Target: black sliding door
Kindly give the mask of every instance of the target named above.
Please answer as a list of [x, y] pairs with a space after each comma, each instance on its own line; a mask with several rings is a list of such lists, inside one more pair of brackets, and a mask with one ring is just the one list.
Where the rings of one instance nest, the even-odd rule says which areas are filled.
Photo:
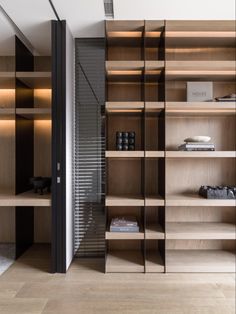
[[65, 146], [66, 126], [66, 73], [65, 54], [66, 26], [64, 21], [52, 21], [52, 272], [66, 272], [66, 193], [66, 180], [65, 176], [66, 162], [66, 148]]

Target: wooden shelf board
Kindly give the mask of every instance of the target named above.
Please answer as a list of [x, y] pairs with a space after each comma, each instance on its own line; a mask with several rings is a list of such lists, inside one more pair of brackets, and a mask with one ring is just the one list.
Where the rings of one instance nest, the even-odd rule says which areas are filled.
[[156, 111], [156, 110], [160, 111], [164, 109], [165, 107], [165, 103], [163, 102], [145, 102], [145, 109], [148, 110], [152, 110]]
[[162, 70], [164, 67], [165, 66], [165, 62], [163, 61], [145, 61], [145, 70], [158, 70], [156, 69]]
[[32, 191], [27, 192], [16, 195], [8, 194], [9, 193], [1, 194], [0, 195], [0, 206], [8, 207], [23, 206], [51, 206], [51, 194], [47, 194], [41, 195], [37, 194]]
[[15, 109], [13, 108], [0, 108], [0, 120], [14, 120], [15, 118]]
[[51, 88], [51, 72], [16, 72], [16, 77], [28, 86], [34, 88]]
[[235, 80], [236, 71], [235, 68], [235, 61], [196, 61], [166, 61], [166, 80], [183, 80], [194, 79], [198, 78], [198, 79], [223, 80]]
[[235, 61], [194, 61], [196, 60], [188, 61], [168, 61], [167, 59], [166, 64], [166, 68], [167, 72], [170, 71], [203, 71], [201, 72], [215, 71], [215, 72], [219, 71], [219, 73], [224, 72], [231, 71], [235, 73], [236, 72], [235, 67]]
[[236, 228], [235, 224], [224, 223], [202, 222], [166, 222], [166, 239], [219, 239], [225, 240], [223, 239], [236, 240]]
[[122, 272], [126, 272], [130, 273], [135, 272], [144, 272], [144, 265], [142, 253], [139, 251], [134, 251], [131, 250], [127, 251], [111, 251], [107, 254], [106, 263], [106, 272], [112, 272], [117, 273]]
[[114, 232], [106, 231], [105, 238], [108, 240], [139, 240], [143, 240], [144, 238], [144, 233], [142, 232]]
[[236, 156], [236, 152], [234, 151], [166, 151], [166, 157], [169, 158], [235, 158]]
[[235, 254], [231, 252], [227, 251], [215, 250], [167, 250], [166, 257], [166, 271], [169, 272], [235, 272]]
[[144, 68], [144, 61], [106, 61], [106, 70], [108, 73], [109, 74], [113, 74], [112, 72], [114, 71], [114, 75], [119, 73], [115, 73], [117, 71], [125, 72], [132, 71], [142, 71]]
[[166, 198], [166, 206], [215, 206], [213, 207], [220, 206], [229, 206], [227, 207], [235, 206], [235, 201], [233, 198], [232, 200], [228, 199], [207, 199], [202, 197], [197, 194], [180, 194], [178, 195], [167, 195]]
[[188, 48], [193, 47], [235, 47], [235, 31], [166, 31], [165, 36], [166, 34], [166, 47], [186, 47]]
[[144, 109], [144, 102], [106, 102], [106, 104], [105, 104], [107, 112], [128, 112], [131, 110], [132, 113], [133, 111], [134, 110], [140, 110]]
[[166, 113], [169, 115], [219, 115], [227, 115], [236, 114], [236, 103], [234, 102], [166, 102]]
[[108, 31], [106, 34], [107, 37], [110, 38], [141, 38], [142, 36], [142, 32], [140, 31]]
[[145, 199], [145, 206], [164, 206], [164, 199], [159, 196], [153, 195], [149, 195], [151, 196], [147, 196]]
[[164, 153], [165, 155], [164, 151], [145, 151], [145, 157], [152, 158], [160, 158], [164, 157]]
[[144, 199], [140, 196], [141, 197], [135, 196], [106, 196], [105, 205], [108, 206], [144, 206]]
[[147, 251], [146, 254], [146, 259], [145, 264], [146, 272], [149, 273], [155, 272], [156, 273], [163, 273], [164, 271], [164, 264], [159, 252], [157, 251]]
[[140, 158], [144, 157], [144, 151], [106, 151], [105, 154], [106, 157], [109, 158]]
[[145, 234], [145, 238], [148, 239], [164, 239], [165, 237], [163, 228], [158, 224], [148, 224], [146, 225]]
[[27, 119], [34, 120], [50, 120], [51, 118], [51, 108], [19, 108], [17, 109], [16, 110], [16, 114], [17, 114]]
[[145, 36], [147, 38], [160, 38], [162, 33], [161, 31], [145, 31], [144, 37]]
[[15, 89], [15, 72], [10, 72], [10, 71], [8, 72], [0, 71], [0, 89]]

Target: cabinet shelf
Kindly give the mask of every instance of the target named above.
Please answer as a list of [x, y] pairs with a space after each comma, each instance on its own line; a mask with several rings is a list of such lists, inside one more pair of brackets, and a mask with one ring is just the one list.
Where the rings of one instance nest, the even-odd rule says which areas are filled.
[[146, 197], [145, 200], [145, 206], [164, 206], [164, 199], [159, 196], [154, 195], [150, 195]]
[[10, 72], [10, 71], [8, 72], [0, 71], [0, 89], [15, 89], [15, 72]]
[[169, 158], [235, 158], [236, 156], [236, 152], [234, 151], [166, 151], [166, 157]]
[[144, 238], [144, 233], [142, 232], [114, 232], [106, 231], [105, 238], [108, 240], [143, 240]]
[[236, 31], [166, 31], [165, 35], [166, 37], [166, 43], [167, 47], [188, 47], [186, 48], [193, 47], [235, 47], [235, 43]]
[[217, 81], [234, 81], [236, 73], [235, 68], [235, 61], [166, 61], [166, 79], [169, 80], [185, 80], [183, 81], [194, 79], [210, 80]]
[[148, 239], [164, 239], [165, 237], [163, 228], [158, 224], [147, 224], [145, 230], [145, 238]]
[[165, 154], [164, 151], [145, 151], [145, 157], [150, 158], [160, 158], [164, 157]]
[[108, 206], [144, 206], [144, 199], [140, 196], [106, 196], [105, 205]]
[[27, 192], [16, 195], [8, 194], [9, 193], [0, 194], [0, 206], [8, 207], [23, 206], [43, 206], [51, 206], [51, 194], [48, 194], [40, 195], [31, 191], [27, 191]]
[[164, 264], [163, 260], [158, 251], [147, 251], [146, 255], [145, 268], [147, 273], [163, 273], [164, 271]]
[[108, 158], [140, 158], [144, 157], [144, 151], [106, 151], [105, 156]]
[[166, 259], [166, 271], [169, 272], [235, 272], [235, 255], [233, 252], [220, 250], [167, 250]]
[[15, 109], [13, 108], [0, 108], [0, 120], [14, 120], [15, 118]]
[[116, 272], [114, 273], [121, 272], [131, 272], [129, 273], [136, 272], [144, 272], [144, 265], [142, 253], [139, 251], [134, 251], [131, 250], [127, 251], [111, 251], [107, 254], [106, 263], [106, 272]]
[[189, 115], [207, 115], [229, 115], [236, 114], [236, 103], [234, 102], [166, 102], [166, 111], [167, 115], [184, 115], [182, 116]]
[[221, 206], [229, 206], [227, 207], [235, 206], [235, 200], [233, 199], [207, 199], [202, 197], [197, 194], [181, 194], [179, 195], [167, 195], [166, 198], [166, 206]]
[[17, 109], [16, 110], [16, 114], [21, 115], [19, 116], [23, 117], [27, 119], [34, 120], [50, 120], [51, 118], [51, 108], [19, 108]]
[[166, 227], [166, 239], [221, 239], [236, 240], [236, 228], [235, 224], [225, 223], [201, 222], [167, 222]]
[[140, 102], [142, 101], [138, 102], [106, 102], [106, 108], [107, 112], [134, 112], [132, 111], [137, 110], [139, 111], [143, 109], [144, 109], [144, 102]]
[[16, 78], [22, 81], [23, 83], [32, 88], [43, 88], [47, 89], [51, 88], [51, 72], [39, 72], [35, 71], [33, 72], [16, 72]]

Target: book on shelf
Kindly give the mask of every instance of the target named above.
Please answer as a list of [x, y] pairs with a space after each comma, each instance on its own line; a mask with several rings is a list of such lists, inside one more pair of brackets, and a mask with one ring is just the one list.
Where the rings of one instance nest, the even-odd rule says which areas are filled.
[[124, 227], [120, 226], [122, 227], [115, 226], [111, 226], [110, 228], [110, 232], [131, 232], [129, 233], [135, 232], [139, 232], [139, 228], [138, 226], [134, 227], [128, 226], [129, 227], [122, 226]]
[[110, 231], [113, 232], [139, 232], [139, 228], [138, 223], [136, 218], [131, 216], [124, 216], [122, 217], [118, 217], [112, 218], [110, 226]]
[[191, 142], [187, 142], [189, 143], [185, 143], [179, 146], [178, 149], [182, 151], [215, 151], [215, 145], [212, 143], [211, 143]]

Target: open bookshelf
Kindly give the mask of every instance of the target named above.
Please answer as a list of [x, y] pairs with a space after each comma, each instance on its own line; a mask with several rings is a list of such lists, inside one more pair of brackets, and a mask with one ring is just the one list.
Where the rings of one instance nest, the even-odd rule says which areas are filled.
[[43, 196], [32, 191], [32, 186], [28, 183], [31, 177], [36, 176], [51, 177], [51, 74], [50, 63], [51, 57], [34, 57], [18, 38], [13, 37], [14, 43], [15, 55], [20, 51], [20, 55], [0, 56], [0, 161], [1, 165], [0, 176], [0, 245], [10, 244], [13, 248], [13, 259], [17, 258], [33, 243], [50, 243], [51, 239], [51, 194], [45, 191]]
[[[106, 207], [106, 272], [234, 272], [235, 252], [235, 199], [205, 199], [197, 194], [201, 185], [235, 185], [236, 170], [235, 165], [236, 149], [235, 144], [236, 106], [235, 102], [215, 101], [187, 102], [187, 82], [196, 81], [206, 82], [211, 81], [213, 85], [213, 98], [235, 93], [235, 36], [234, 21], [106, 21], [107, 54], [106, 67], [106, 189], [105, 203]], [[179, 151], [178, 146], [182, 144], [184, 139], [195, 135], [208, 135], [215, 145], [216, 151]], [[139, 233], [109, 232], [111, 218], [124, 215], [135, 216], [141, 228]], [[117, 131], [134, 131], [136, 135], [136, 146], [134, 151], [117, 151], [115, 141]]]

